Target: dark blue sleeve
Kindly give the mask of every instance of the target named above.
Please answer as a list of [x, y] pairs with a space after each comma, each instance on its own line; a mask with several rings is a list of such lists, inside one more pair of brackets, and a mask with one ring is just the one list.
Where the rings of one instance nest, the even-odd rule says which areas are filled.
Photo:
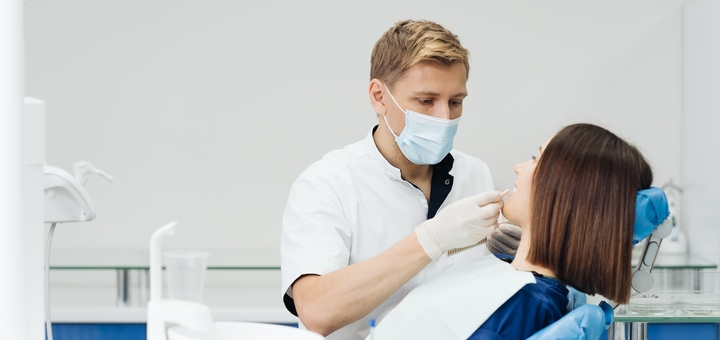
[[508, 340], [525, 339], [559, 319], [567, 313], [568, 291], [563, 285], [552, 279], [536, 277], [537, 283], [526, 285], [501, 306], [493, 315], [470, 336], [468, 340]]

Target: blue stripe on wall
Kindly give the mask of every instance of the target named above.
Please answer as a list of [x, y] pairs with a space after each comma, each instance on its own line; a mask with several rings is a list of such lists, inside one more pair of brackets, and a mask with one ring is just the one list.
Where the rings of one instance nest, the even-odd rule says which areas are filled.
[[[52, 325], [54, 340], [146, 340], [146, 324], [81, 324], [57, 323]], [[648, 324], [648, 340], [673, 340], [685, 338], [709, 340], [714, 339], [718, 339], [718, 324]], [[283, 324], [292, 327], [297, 327], [297, 324]], [[606, 338], [605, 332], [601, 338], [602, 340]]]
[[718, 324], [706, 323], [665, 324], [659, 324], [648, 324], [648, 340], [675, 340], [679, 339], [716, 340], [718, 339]]
[[53, 335], [54, 340], [146, 340], [146, 324], [79, 324], [61, 323], [52, 325]]
[[[54, 340], [146, 340], [146, 324], [95, 324], [79, 323], [75, 324], [71, 323], [56, 323], [52, 325]], [[282, 325], [297, 328], [299, 324], [280, 324]]]

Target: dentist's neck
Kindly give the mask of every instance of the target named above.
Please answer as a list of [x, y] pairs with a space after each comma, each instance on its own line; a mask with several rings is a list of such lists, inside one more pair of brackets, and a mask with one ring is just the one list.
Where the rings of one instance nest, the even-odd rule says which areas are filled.
[[530, 263], [527, 259], [530, 249], [531, 229], [528, 225], [528, 227], [523, 227], [523, 233], [521, 238], [520, 243], [517, 249], [515, 257], [511, 265], [518, 270], [525, 271], [533, 271], [538, 273], [544, 275], [552, 277], [556, 277], [555, 273], [547, 268], [537, 265]]
[[373, 134], [373, 138], [378, 149], [382, 156], [394, 167], [400, 170], [402, 178], [414, 184], [418, 183], [424, 180], [430, 180], [432, 177], [432, 167], [429, 165], [418, 165], [411, 162], [405, 158], [397, 144], [388, 127], [380, 116], [378, 127]]

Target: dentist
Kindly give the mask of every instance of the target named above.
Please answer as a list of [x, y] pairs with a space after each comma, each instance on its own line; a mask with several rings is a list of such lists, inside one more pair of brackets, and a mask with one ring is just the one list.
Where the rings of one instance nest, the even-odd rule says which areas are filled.
[[370, 131], [365, 139], [329, 153], [306, 169], [292, 186], [284, 213], [281, 240], [282, 293], [285, 305], [290, 312], [299, 317], [301, 326], [333, 339], [361, 339], [368, 335], [368, 319], [373, 318], [379, 321], [416, 286], [451, 268], [489, 254], [485, 246], [475, 247], [451, 256], [447, 255], [448, 250], [472, 246], [488, 236], [488, 247], [499, 249], [516, 248], [518, 236], [496, 227], [498, 215], [503, 203], [501, 194], [495, 190], [489, 169], [482, 161], [453, 149], [453, 141], [461, 115], [469, 69], [468, 53], [454, 34], [436, 23], [425, 21], [404, 21], [396, 24], [377, 41], [372, 52], [369, 97], [379, 123]]

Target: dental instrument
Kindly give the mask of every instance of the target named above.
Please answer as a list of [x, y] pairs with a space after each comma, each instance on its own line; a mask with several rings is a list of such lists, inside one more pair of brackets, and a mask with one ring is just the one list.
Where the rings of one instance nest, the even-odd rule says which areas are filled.
[[46, 330], [48, 340], [53, 340], [49, 303], [49, 263], [52, 239], [57, 223], [92, 221], [96, 216], [96, 210], [92, 200], [84, 187], [89, 173], [98, 174], [112, 183], [112, 176], [94, 167], [91, 163], [80, 161], [73, 164], [75, 176], [71, 175], [63, 169], [47, 165], [43, 165], [44, 191], [44, 221], [51, 224], [46, 242], [45, 257], [45, 308]]
[[642, 250], [636, 266], [632, 272], [632, 289], [639, 293], [644, 293], [650, 290], [654, 284], [654, 279], [651, 273], [657, 257], [660, 246], [662, 243], [663, 239], [670, 235], [672, 228], [672, 223], [669, 218], [667, 219], [650, 234]]
[[44, 166], [45, 192], [45, 209], [44, 214], [46, 223], [56, 223], [90, 221], [96, 217], [96, 210], [92, 200], [84, 186], [88, 174], [93, 173], [100, 175], [107, 180], [112, 183], [113, 177], [98, 169], [88, 162], [80, 161], [73, 164], [75, 176], [71, 175], [63, 169], [57, 167], [46, 165]]
[[[451, 249], [446, 253], [448, 257], [456, 254], [461, 252], [475, 247], [486, 243], [487, 241], [487, 237], [485, 237], [478, 242], [472, 245], [464, 247]], [[509, 192], [511, 190], [507, 189], [501, 193], [501, 197], [505, 197]]]
[[669, 214], [669, 208], [666, 195], [662, 189], [654, 187], [639, 191], [636, 200], [635, 224], [633, 230], [633, 243], [647, 238], [642, 250], [636, 266], [632, 271], [632, 289], [639, 293], [644, 293], [650, 290], [654, 284], [654, 279], [651, 273], [657, 257], [660, 246], [664, 238], [670, 235], [673, 225], [671, 219], [668, 218]]

